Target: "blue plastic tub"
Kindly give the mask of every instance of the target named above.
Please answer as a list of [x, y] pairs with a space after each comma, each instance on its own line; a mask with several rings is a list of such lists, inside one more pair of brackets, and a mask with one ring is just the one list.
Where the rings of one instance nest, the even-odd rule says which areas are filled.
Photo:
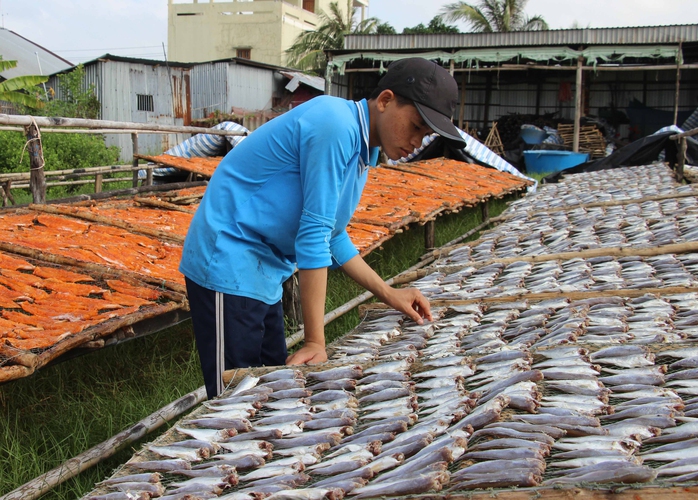
[[568, 151], [544, 150], [529, 150], [523, 152], [527, 172], [539, 174], [548, 173], [554, 173], [576, 166], [589, 160], [589, 153], [579, 153]]

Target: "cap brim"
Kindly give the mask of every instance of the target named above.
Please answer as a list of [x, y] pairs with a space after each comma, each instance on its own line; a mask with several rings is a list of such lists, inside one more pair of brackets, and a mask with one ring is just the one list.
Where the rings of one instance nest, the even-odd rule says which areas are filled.
[[422, 104], [415, 102], [413, 103], [426, 123], [432, 130], [452, 143], [452, 145], [461, 148], [465, 147], [466, 143], [450, 119], [437, 111]]

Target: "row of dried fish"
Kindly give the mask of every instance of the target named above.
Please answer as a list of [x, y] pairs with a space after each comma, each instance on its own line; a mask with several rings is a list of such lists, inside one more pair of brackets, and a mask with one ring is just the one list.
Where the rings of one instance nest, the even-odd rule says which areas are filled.
[[530, 210], [530, 205], [534, 203], [542, 210], [551, 208], [590, 204], [593, 203], [630, 200], [638, 200], [649, 197], [690, 190], [691, 186], [681, 186], [677, 185], [673, 172], [667, 165], [661, 164], [610, 169], [574, 175], [566, 175], [562, 182], [541, 185], [535, 194], [514, 202], [510, 207], [512, 211]]

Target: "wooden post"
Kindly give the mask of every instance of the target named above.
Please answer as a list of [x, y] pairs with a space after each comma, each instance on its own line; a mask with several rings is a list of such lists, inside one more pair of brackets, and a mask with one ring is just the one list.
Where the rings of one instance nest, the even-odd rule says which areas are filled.
[[426, 222], [424, 226], [425, 230], [425, 248], [427, 252], [433, 250], [435, 247], [435, 220], [432, 219]]
[[535, 115], [539, 115], [540, 113], [541, 96], [543, 83], [542, 78], [543, 77], [539, 75], [536, 79], [536, 96]]
[[583, 56], [579, 56], [576, 73], [575, 105], [574, 131], [573, 144], [573, 152], [579, 152], [580, 132], [580, 124], [582, 109], [582, 99], [583, 91], [582, 87], [583, 83]]
[[682, 45], [680, 41], [679, 45], [677, 57], [676, 77], [675, 90], [675, 96], [674, 115], [673, 124], [677, 126], [678, 112], [679, 103], [680, 87], [680, 70], [682, 55]]
[[146, 176], [145, 185], [148, 186], [152, 186], [153, 184], [153, 169], [151, 166], [150, 168], [146, 168]]
[[102, 188], [103, 174], [100, 173], [95, 175], [95, 193], [100, 193], [102, 192]]
[[677, 166], [676, 171], [677, 181], [679, 182], [683, 181], [684, 175], [684, 167], [686, 159], [687, 146], [687, 142], [686, 137], [681, 137], [679, 140], [677, 155]]
[[452, 77], [454, 76], [455, 66], [455, 62], [452, 58], [450, 61], [449, 68], [449, 72]]
[[488, 72], [486, 75], [485, 104], [484, 110], [483, 127], [486, 127], [489, 122], [489, 116], [490, 106], [492, 87], [492, 73]]
[[131, 133], [132, 142], [133, 156], [133, 160], [132, 164], [134, 168], [133, 172], [133, 182], [132, 186], [135, 188], [138, 187], [138, 170], [134, 167], [138, 167], [138, 159], [135, 157], [138, 153], [138, 133]]
[[466, 94], [466, 72], [462, 72], [461, 92], [460, 97], [459, 116], [458, 125], [461, 130], [463, 130], [464, 114], [464, 110]]
[[483, 221], [485, 221], [489, 219], [489, 206], [487, 201], [486, 201], [482, 203], [481, 204], [482, 217]]
[[303, 323], [303, 319], [300, 298], [300, 294], [298, 278], [297, 274], [294, 273], [290, 278], [283, 283], [283, 288], [282, 303], [284, 314], [291, 325], [300, 325]]
[[32, 124], [24, 127], [25, 135], [27, 139], [27, 150], [29, 154], [30, 162], [30, 187], [32, 194], [34, 204], [43, 204], [46, 200], [46, 185], [44, 169], [45, 162], [44, 160], [40, 132], [36, 123], [32, 120]]

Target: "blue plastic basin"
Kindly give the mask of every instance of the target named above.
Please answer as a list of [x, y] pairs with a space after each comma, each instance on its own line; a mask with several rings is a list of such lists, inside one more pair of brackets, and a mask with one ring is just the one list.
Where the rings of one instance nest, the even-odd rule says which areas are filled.
[[547, 132], [536, 127], [522, 127], [520, 133], [521, 137], [526, 144], [540, 144], [546, 137], [548, 135]]
[[545, 150], [529, 150], [523, 152], [527, 172], [540, 174], [547, 173], [554, 173], [576, 166], [589, 160], [589, 153], [582, 153], [567, 151]]

